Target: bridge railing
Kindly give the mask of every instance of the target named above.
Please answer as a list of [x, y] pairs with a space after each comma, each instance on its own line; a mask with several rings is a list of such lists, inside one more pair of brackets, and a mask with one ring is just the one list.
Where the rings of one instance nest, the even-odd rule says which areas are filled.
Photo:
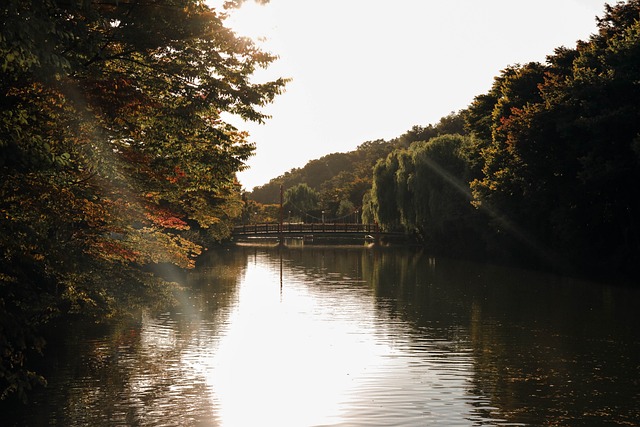
[[237, 236], [248, 235], [263, 235], [286, 234], [324, 234], [335, 233], [372, 234], [379, 233], [379, 228], [377, 224], [347, 223], [283, 223], [282, 226], [278, 223], [262, 223], [260, 224], [251, 224], [241, 225], [234, 227], [233, 234]]

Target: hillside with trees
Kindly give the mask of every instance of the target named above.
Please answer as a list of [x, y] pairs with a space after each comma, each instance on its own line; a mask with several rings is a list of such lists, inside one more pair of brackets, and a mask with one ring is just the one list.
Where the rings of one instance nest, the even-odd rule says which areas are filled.
[[606, 6], [604, 16], [597, 20], [598, 32], [572, 49], [559, 47], [544, 63], [532, 63], [508, 67], [497, 76], [491, 89], [485, 94], [479, 95], [463, 113], [470, 135], [442, 137], [415, 143], [408, 148], [394, 151], [375, 165], [371, 192], [367, 197], [365, 214], [386, 229], [400, 229], [412, 233], [434, 250], [456, 255], [469, 252], [538, 264], [563, 270], [609, 274], [631, 274], [640, 262], [640, 201], [636, 187], [640, 172], [640, 0]]
[[[272, 179], [266, 184], [255, 188], [246, 196], [253, 210], [260, 209], [259, 205], [279, 204], [279, 194], [281, 184], [285, 190], [303, 184], [318, 193], [318, 202], [315, 211], [326, 210], [333, 219], [345, 215], [344, 206], [350, 206], [358, 210], [362, 205], [363, 197], [372, 186], [372, 170], [377, 161], [385, 157], [394, 150], [409, 147], [413, 142], [426, 140], [443, 134], [466, 133], [463, 118], [459, 113], [452, 113], [435, 124], [424, 126], [415, 126], [400, 137], [387, 141], [381, 139], [362, 143], [353, 151], [342, 153], [333, 153], [307, 163], [304, 167], [293, 169], [278, 177]], [[274, 219], [276, 217], [267, 215], [264, 220]]]
[[442, 119], [437, 125], [415, 127], [395, 140], [366, 142], [352, 152], [331, 154], [271, 180], [248, 195], [253, 203], [277, 203], [280, 184], [286, 189], [304, 184], [319, 194], [316, 208], [326, 210], [335, 219], [347, 205], [359, 210], [364, 222], [376, 222], [385, 230], [404, 231], [436, 253], [513, 261], [583, 274], [631, 274], [640, 261], [640, 201], [636, 187], [640, 174], [640, 0], [633, 0], [605, 6], [603, 17], [597, 19], [597, 33], [573, 48], [559, 47], [542, 63], [515, 64], [500, 71], [488, 93], [478, 95], [466, 109]]

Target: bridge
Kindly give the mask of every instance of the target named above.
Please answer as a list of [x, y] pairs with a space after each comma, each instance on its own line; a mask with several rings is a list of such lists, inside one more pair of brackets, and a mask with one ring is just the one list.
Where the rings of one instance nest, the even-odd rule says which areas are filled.
[[355, 237], [370, 238], [374, 240], [378, 240], [386, 236], [388, 237], [395, 236], [395, 237], [406, 236], [402, 233], [382, 232], [377, 224], [347, 223], [263, 223], [257, 224], [240, 225], [235, 227], [232, 234], [234, 238], [263, 238], [276, 237], [281, 239], [285, 238], [308, 237]]
[[[283, 186], [280, 184], [280, 197], [279, 222], [247, 224], [235, 226], [232, 232], [232, 237], [236, 239], [249, 238], [278, 238], [281, 245], [285, 238], [326, 237], [340, 238], [349, 237], [360, 237], [370, 239], [377, 243], [386, 237], [407, 237], [406, 233], [396, 232], [383, 232], [377, 224], [360, 223], [356, 222], [348, 223], [334, 222], [349, 217], [355, 213], [356, 217], [360, 208], [340, 218], [335, 218], [330, 222], [325, 222], [325, 213], [323, 209], [321, 222], [293, 223], [284, 221], [284, 197]], [[300, 209], [298, 213], [316, 220], [321, 220]]]

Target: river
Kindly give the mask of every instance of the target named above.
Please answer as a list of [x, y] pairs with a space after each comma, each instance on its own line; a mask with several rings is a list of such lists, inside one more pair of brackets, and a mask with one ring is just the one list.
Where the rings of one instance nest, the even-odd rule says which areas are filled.
[[202, 265], [182, 280], [173, 305], [146, 310], [133, 320], [99, 329], [78, 324], [49, 346], [46, 373], [50, 385], [43, 391], [35, 391], [28, 405], [3, 409], [6, 425], [47, 426], [295, 426], [588, 426], [640, 425], [640, 291], [604, 284], [596, 284], [517, 269], [432, 257], [409, 249], [306, 245], [279, 249], [267, 246], [236, 247], [209, 253]]

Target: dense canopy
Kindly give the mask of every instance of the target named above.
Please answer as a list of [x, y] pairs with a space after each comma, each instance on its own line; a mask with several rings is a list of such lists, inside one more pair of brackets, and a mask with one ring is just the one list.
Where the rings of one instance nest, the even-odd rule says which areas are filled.
[[488, 92], [477, 96], [467, 108], [426, 127], [417, 126], [395, 140], [366, 142], [353, 152], [328, 154], [253, 190], [249, 197], [261, 203], [275, 203], [278, 185], [288, 188], [305, 183], [321, 194], [321, 208], [329, 210], [333, 218], [348, 205], [362, 213], [362, 221], [377, 222], [384, 230], [405, 231], [436, 253], [517, 262], [584, 275], [613, 273], [629, 277], [640, 262], [640, 204], [635, 187], [640, 174], [640, 0], [630, 0], [605, 6], [603, 16], [597, 19], [598, 32], [573, 47], [559, 47], [542, 63], [514, 64], [499, 72]]
[[[640, 202], [635, 188], [640, 176], [640, 1], [631, 0], [606, 7], [604, 16], [597, 21], [599, 32], [573, 49], [559, 48], [547, 58], [546, 64], [532, 63], [508, 67], [497, 76], [489, 92], [478, 96], [463, 113], [470, 136], [441, 139], [415, 143], [406, 151], [393, 152], [375, 167], [369, 209], [384, 228], [402, 228], [415, 233], [432, 248], [458, 254], [471, 248], [479, 255], [500, 256], [588, 274], [599, 272], [630, 273], [640, 261]], [[468, 209], [469, 201], [476, 209]]]
[[238, 37], [224, 25], [225, 11], [212, 9], [202, 0], [6, 0], [0, 7], [0, 221], [0, 393], [23, 392], [35, 376], [25, 364], [25, 354], [44, 345], [35, 330], [54, 315], [75, 312], [105, 317], [117, 310], [119, 300], [135, 298], [154, 290], [151, 267], [165, 262], [188, 268], [206, 244], [225, 238], [242, 205], [235, 176], [255, 149], [245, 134], [223, 120], [223, 112], [260, 122], [266, 118], [258, 108], [272, 101], [287, 83], [283, 79], [257, 84], [250, 79], [256, 68], [269, 66], [276, 57], [257, 48], [250, 39]]

